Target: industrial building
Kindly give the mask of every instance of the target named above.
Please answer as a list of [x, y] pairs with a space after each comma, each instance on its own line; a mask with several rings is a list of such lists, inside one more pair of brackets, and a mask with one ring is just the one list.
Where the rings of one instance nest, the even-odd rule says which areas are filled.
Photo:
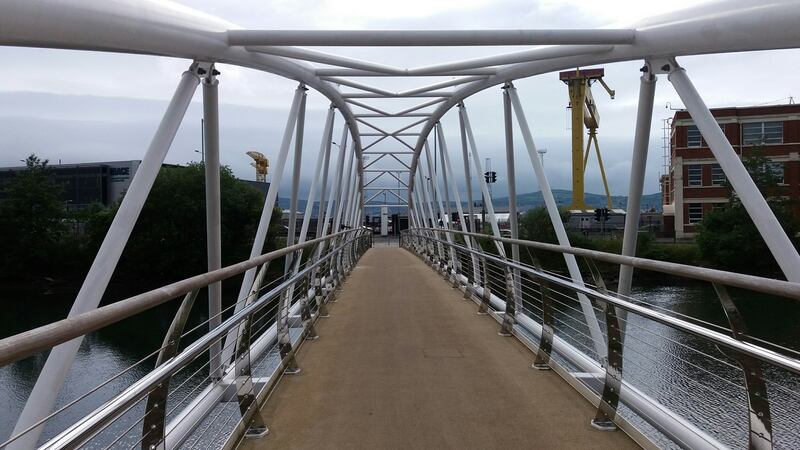
[[[97, 162], [88, 163], [47, 165], [53, 180], [62, 187], [61, 198], [67, 208], [73, 210], [85, 208], [92, 204], [101, 204], [107, 207], [112, 205], [121, 200], [128, 189], [141, 161], [137, 160], [123, 161]], [[28, 170], [25, 166], [0, 168], [0, 202], [5, 197], [4, 186], [11, 182], [19, 171]], [[269, 187], [269, 183], [249, 180], [242, 180], [265, 195]], [[176, 166], [164, 164], [164, 166]]]
[[[660, 180], [662, 193], [664, 234], [678, 239], [694, 237], [696, 230], [696, 225], [712, 209], [728, 202], [729, 193], [725, 175], [687, 111], [682, 110], [676, 112], [671, 122], [669, 145], [669, 161], [668, 174], [662, 175]], [[771, 162], [773, 173], [777, 174], [779, 179], [780, 196], [794, 200], [800, 199], [800, 105], [786, 104], [773, 106], [733, 107], [710, 109], [737, 154], [746, 158], [753, 147], [763, 145], [765, 155]]]
[[[69, 209], [81, 209], [95, 203], [99, 203], [105, 206], [110, 206], [121, 199], [128, 189], [141, 161], [136, 160], [120, 161], [49, 165], [51, 175], [56, 183], [62, 187], [61, 199]], [[0, 201], [4, 196], [4, 186], [12, 181], [19, 171], [27, 170], [25, 166], [0, 168]]]

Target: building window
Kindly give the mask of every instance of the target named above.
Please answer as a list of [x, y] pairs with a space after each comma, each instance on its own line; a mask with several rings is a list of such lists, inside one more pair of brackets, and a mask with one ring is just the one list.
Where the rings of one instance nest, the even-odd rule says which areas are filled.
[[776, 183], [779, 184], [785, 184], [784, 167], [784, 162], [770, 162], [768, 164], [773, 176]]
[[691, 125], [687, 127], [687, 147], [701, 147], [702, 136], [696, 125]]
[[719, 164], [712, 164], [711, 173], [711, 186], [724, 186], [726, 183], [726, 178], [724, 172]]
[[688, 206], [688, 224], [694, 224], [700, 222], [703, 218], [703, 205], [699, 203], [690, 203], [686, 206]]
[[692, 187], [702, 186], [702, 165], [687, 165], [687, 169], [688, 173], [687, 182], [688, 182], [687, 186]]
[[777, 121], [772, 122], [757, 122], [743, 123], [742, 126], [743, 141], [745, 145], [752, 144], [779, 144], [783, 142], [783, 122]]
[[[687, 147], [702, 147], [702, 136], [699, 130], [696, 125], [688, 125], [687, 128]], [[726, 128], [726, 124], [718, 124], [724, 135]]]

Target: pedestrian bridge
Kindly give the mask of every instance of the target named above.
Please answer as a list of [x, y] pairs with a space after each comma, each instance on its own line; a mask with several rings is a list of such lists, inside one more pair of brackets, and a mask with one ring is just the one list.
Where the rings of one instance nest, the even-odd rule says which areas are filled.
[[[800, 302], [800, 256], [678, 60], [688, 56], [799, 47], [800, 4], [793, 0], [713, 2], [619, 28], [503, 30], [250, 30], [166, 0], [6, 0], [0, 3], [0, 45], [166, 56], [187, 62], [173, 94], [67, 318], [0, 340], [0, 367], [26, 363], [27, 358], [50, 352], [9, 436], [0, 445], [8, 449], [125, 448], [157, 449], [446, 447], [689, 448], [800, 448], [800, 350], [751, 332], [736, 302], [744, 293], [763, 302]], [[631, 157], [628, 201], [621, 255], [572, 247], [537, 149], [532, 128], [515, 81], [551, 72], [635, 60], [641, 74]], [[671, 83], [787, 280], [769, 279], [635, 257], [656, 84], [659, 77]], [[192, 98], [202, 84], [207, 272], [102, 307], [98, 307]], [[297, 81], [285, 124], [272, 167], [272, 178], [248, 260], [222, 268], [220, 173], [219, 85], [231, 65]], [[97, 374], [93, 389], [75, 393], [65, 383], [84, 336], [158, 307], [170, 308], [170, 326], [146, 330], [164, 338], [160, 346], [117, 374]], [[501, 233], [484, 175], [479, 142], [466, 107], [472, 95], [498, 86], [503, 105], [495, 124], [504, 131], [510, 230]], [[378, 47], [390, 57], [396, 47], [451, 47], [510, 46], [521, 50], [456, 60], [421, 66], [389, 65], [304, 47]], [[634, 290], [634, 270], [674, 282], [690, 281], [712, 286], [717, 321], [703, 321]], [[521, 240], [517, 221], [515, 145], [524, 149], [530, 161], [522, 172], [536, 179], [557, 244]], [[313, 169], [302, 168], [308, 91], [329, 101]], [[402, 209], [410, 220], [398, 241], [377, 243], [363, 219], [378, 207]], [[291, 182], [289, 219], [284, 242], [273, 252], [264, 248], [283, 175]], [[575, 110], [591, 109], [590, 80], [571, 83]], [[476, 233], [474, 205], [483, 196], [487, 232]], [[309, 180], [305, 214], [298, 220], [300, 180]], [[584, 190], [582, 169], [572, 179], [577, 203]], [[573, 167], [585, 167], [583, 148], [571, 151]], [[458, 122], [455, 140], [443, 130], [446, 117]], [[236, 283], [238, 295], [223, 298], [222, 283]], [[337, 150], [332, 148], [337, 117], [343, 122]], [[576, 120], [573, 138], [583, 139], [581, 120]], [[393, 78], [413, 85], [397, 91]], [[204, 316], [199, 324], [189, 318], [198, 309]], [[450, 149], [460, 142], [460, 162]], [[209, 303], [194, 304], [201, 291]], [[515, 124], [523, 142], [515, 144]]]
[[[365, 252], [330, 311], [332, 317], [316, 323], [320, 339], [302, 347], [295, 356], [302, 373], [285, 378], [266, 403], [261, 415], [270, 420], [271, 434], [263, 439], [246, 441], [244, 448], [379, 448], [387, 446], [406, 448], [524, 448], [533, 443], [545, 448], [633, 448], [638, 446], [624, 433], [598, 433], [589, 425], [596, 409], [554, 372], [531, 370], [534, 354], [518, 340], [499, 336], [497, 322], [488, 316], [477, 316], [475, 305], [407, 250], [395, 247], [378, 247]], [[378, 317], [391, 317], [391, 320], [374, 320]]]

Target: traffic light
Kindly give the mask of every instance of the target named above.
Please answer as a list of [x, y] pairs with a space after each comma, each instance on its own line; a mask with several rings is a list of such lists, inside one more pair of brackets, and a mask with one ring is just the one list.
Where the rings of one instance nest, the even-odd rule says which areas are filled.
[[608, 221], [609, 217], [609, 209], [607, 208], [603, 208], [602, 211], [603, 222]]
[[495, 183], [497, 179], [495, 171], [488, 171], [484, 173], [484, 175], [486, 183]]
[[599, 208], [594, 210], [595, 220], [595, 221], [599, 222], [601, 220], [602, 214], [602, 209]]
[[496, 172], [492, 171], [490, 172], [491, 182], [491, 183], [495, 183], [497, 179], [496, 174]]

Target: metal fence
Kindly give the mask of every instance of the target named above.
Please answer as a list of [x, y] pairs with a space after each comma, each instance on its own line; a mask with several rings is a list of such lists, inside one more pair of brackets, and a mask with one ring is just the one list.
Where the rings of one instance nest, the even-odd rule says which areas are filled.
[[[533, 368], [554, 369], [598, 408], [592, 425], [600, 429], [622, 428], [643, 446], [698, 448], [798, 448], [800, 444], [800, 423], [795, 412], [800, 406], [800, 351], [780, 346], [750, 334], [731, 294], [747, 291], [763, 296], [763, 301], [775, 301], [775, 296], [800, 301], [800, 284], [569, 247], [440, 229], [416, 228], [403, 233], [402, 243], [478, 304], [478, 312], [492, 315], [500, 324], [500, 334], [516, 336], [534, 352]], [[717, 297], [709, 300], [718, 304], [728, 324], [710, 323], [651, 302], [644, 296], [621, 296], [608, 290], [600, 267], [621, 265], [712, 284]], [[562, 255], [581, 258], [588, 281], [579, 281], [563, 275], [557, 262]], [[512, 254], [503, 247], [519, 246], [521, 257], [516, 261], [501, 255]], [[599, 341], [592, 331], [595, 326], [601, 332]], [[552, 267], [542, 266], [545, 259]]]
[[[299, 371], [293, 357], [302, 340], [316, 338], [315, 321], [327, 315], [326, 304], [372, 242], [372, 233], [364, 229], [352, 229], [268, 253], [253, 259], [177, 282], [83, 314], [0, 340], [0, 366], [5, 366], [171, 301], [182, 300], [161, 346], [126, 369], [100, 382], [39, 422], [1, 444], [0, 448], [14, 448], [33, 429], [46, 426], [46, 439], [41, 448], [51, 449], [85, 447], [92, 448], [233, 448], [244, 435], [267, 433], [266, 423], [258, 409], [282, 375]], [[259, 270], [248, 296], [238, 299], [220, 314], [224, 320], [217, 327], [209, 326], [214, 316], [186, 330], [187, 320], [199, 291], [216, 282], [234, 277], [254, 268]], [[64, 429], [53, 429], [54, 418], [85, 402], [98, 405], [92, 412]], [[121, 386], [117, 382], [141, 367], [150, 367], [145, 374]], [[268, 279], [270, 262], [285, 258], [283, 271]], [[222, 354], [221, 360], [209, 354], [215, 351]], [[107, 392], [111, 385], [118, 385], [116, 392]]]

